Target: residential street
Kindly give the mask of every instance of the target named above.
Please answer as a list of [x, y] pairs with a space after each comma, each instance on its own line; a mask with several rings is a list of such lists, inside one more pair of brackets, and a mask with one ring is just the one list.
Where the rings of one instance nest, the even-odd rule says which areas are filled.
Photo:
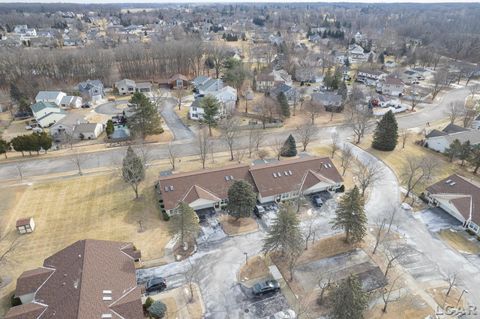
[[[427, 122], [432, 122], [445, 118], [449, 103], [453, 101], [463, 101], [469, 93], [468, 88], [458, 88], [446, 93], [438, 104], [426, 104], [421, 112], [400, 116], [398, 122], [400, 128], [425, 128]], [[69, 157], [41, 158], [25, 159], [21, 164], [24, 177], [44, 176], [50, 174], [62, 173], [76, 170], [76, 166]], [[172, 131], [178, 130], [176, 137], [177, 140], [172, 143], [177, 148], [178, 157], [198, 154], [198, 145], [193, 139], [193, 133], [180, 122], [171, 108], [170, 102], [164, 109], [165, 119]], [[80, 155], [83, 169], [108, 169], [119, 163], [119, 159], [124, 157], [125, 147], [116, 147], [103, 151]], [[16, 163], [0, 163], [0, 180], [18, 179], [18, 171]], [[152, 160], [165, 159], [168, 155], [168, 147], [164, 144], [147, 145]], [[285, 138], [295, 130], [277, 129], [266, 131], [264, 145], [271, 145], [275, 138]], [[345, 141], [353, 135], [351, 128], [347, 125], [342, 125], [335, 128], [339, 134], [341, 139]], [[333, 127], [321, 127], [319, 131], [315, 142], [328, 141]], [[245, 148], [249, 142], [245, 131], [238, 139], [236, 148]], [[218, 145], [216, 151], [219, 151], [220, 145], [226, 150], [224, 142], [220, 140], [214, 145]], [[370, 132], [373, 128], [373, 121], [369, 127]]]
[[[480, 260], [479, 256], [471, 255], [467, 258], [444, 243], [429, 230], [428, 225], [422, 222], [418, 212], [414, 214], [399, 208], [397, 218], [398, 232], [405, 236], [407, 245], [411, 247], [410, 251], [417, 251], [416, 257], [409, 254], [400, 260], [403, 266], [417, 279], [419, 264], [427, 264], [429, 269], [422, 269], [421, 275], [424, 282], [434, 279], [446, 278], [450, 274], [457, 273], [459, 280], [458, 285], [468, 290], [466, 297], [471, 305], [479, 306], [480, 294]], [[366, 205], [366, 211], [371, 225], [393, 207], [400, 207], [400, 199], [399, 184], [395, 174], [383, 163], [369, 153], [357, 147], [353, 147], [354, 154], [364, 164], [374, 163], [383, 167], [382, 172], [382, 179], [374, 185]], [[416, 258], [412, 263], [411, 258]]]

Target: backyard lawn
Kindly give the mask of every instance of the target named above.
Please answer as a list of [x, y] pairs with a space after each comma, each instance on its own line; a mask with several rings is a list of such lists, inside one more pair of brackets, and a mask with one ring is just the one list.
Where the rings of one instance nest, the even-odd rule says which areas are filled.
[[[153, 171], [143, 184], [140, 200], [134, 200], [134, 194], [130, 186], [124, 183], [118, 175], [108, 174], [66, 178], [48, 182], [36, 183], [30, 186], [5, 188], [1, 190], [1, 194], [17, 195], [16, 200], [10, 200], [8, 204], [2, 200], [0, 219], [1, 231], [8, 231], [8, 239], [16, 238], [15, 221], [23, 217], [33, 217], [36, 223], [36, 228], [33, 234], [21, 236], [16, 247], [8, 256], [7, 261], [2, 264], [0, 276], [13, 278], [13, 282], [0, 293], [13, 292], [16, 278], [24, 271], [42, 265], [45, 258], [80, 239], [96, 239], [126, 241], [131, 241], [141, 250], [144, 259], [163, 257], [163, 249], [169, 239], [166, 224], [160, 217], [156, 204], [153, 186]], [[0, 241], [0, 253], [4, 249], [9, 240]], [[0, 316], [4, 313], [0, 309]]]

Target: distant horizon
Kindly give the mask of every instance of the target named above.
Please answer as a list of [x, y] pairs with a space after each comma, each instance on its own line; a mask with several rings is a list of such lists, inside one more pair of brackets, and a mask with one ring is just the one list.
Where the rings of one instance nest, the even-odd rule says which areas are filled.
[[273, 3], [286, 4], [299, 3], [349, 3], [382, 4], [445, 4], [480, 3], [480, 0], [464, 0], [460, 1], [450, 0], [409, 0], [405, 1], [383, 0], [338, 0], [334, 1], [318, 0], [197, 0], [193, 1], [183, 0], [155, 0], [151, 1], [139, 0], [130, 0], [126, 1], [112, 0], [90, 0], [86, 1], [76, 0], [46, 0], [42, 1], [34, 0], [23, 0], [17, 1], [7, 0], [9, 1], [0, 0], [0, 4], [12, 4], [16, 3], [23, 4], [63, 4], [67, 3], [76, 4], [152, 4], [207, 4], [223, 3], [221, 4], [238, 3], [252, 4], [263, 3]]

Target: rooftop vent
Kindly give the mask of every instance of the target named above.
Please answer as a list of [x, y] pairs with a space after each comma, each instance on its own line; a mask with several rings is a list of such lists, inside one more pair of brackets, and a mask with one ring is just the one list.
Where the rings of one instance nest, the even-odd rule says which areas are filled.
[[277, 175], [274, 171], [273, 176], [275, 178], [277, 178]]
[[112, 318], [112, 314], [102, 314], [101, 318], [103, 319]]
[[230, 180], [233, 180], [234, 178], [231, 174], [230, 176]]
[[225, 176], [225, 180], [227, 181], [230, 180], [230, 176]]
[[293, 175], [291, 170], [288, 171], [288, 172], [290, 176]]
[[168, 192], [169, 190], [168, 186], [165, 186], [164, 188], [165, 192]]
[[451, 180], [449, 179], [445, 181], [446, 184], [450, 184], [451, 182]]
[[174, 187], [172, 186], [169, 187], [171, 192], [172, 191], [174, 190]]
[[457, 183], [456, 182], [452, 182], [448, 185], [453, 186]]

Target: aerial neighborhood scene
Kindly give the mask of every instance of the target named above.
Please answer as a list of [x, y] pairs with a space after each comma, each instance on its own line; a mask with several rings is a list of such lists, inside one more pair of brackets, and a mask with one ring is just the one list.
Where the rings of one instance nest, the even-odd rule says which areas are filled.
[[11, 319], [226, 319], [411, 319], [480, 318], [480, 3], [420, 1], [399, 4], [392, 1], [337, 2], [315, 1], [151, 1], [49, 1], [44, 2], [0, 2], [0, 318]]

